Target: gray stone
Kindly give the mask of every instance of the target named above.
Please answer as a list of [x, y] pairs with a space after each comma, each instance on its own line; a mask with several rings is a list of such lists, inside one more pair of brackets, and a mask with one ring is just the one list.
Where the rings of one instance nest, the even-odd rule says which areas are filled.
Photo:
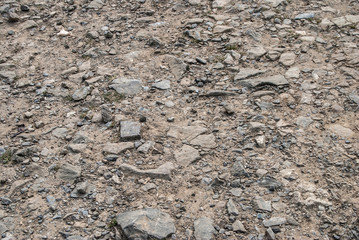
[[166, 55], [164, 59], [165, 62], [167, 62], [170, 68], [171, 73], [174, 75], [176, 81], [181, 79], [183, 74], [187, 71], [188, 67], [188, 65], [186, 64], [180, 59], [172, 55]]
[[6, 232], [8, 229], [5, 224], [0, 221], [0, 235]]
[[251, 87], [256, 87], [264, 85], [268, 85], [281, 86], [289, 85], [289, 83], [285, 78], [284, 76], [280, 75], [276, 75], [267, 77], [260, 78], [250, 79], [239, 81], [239, 84], [246, 87], [253, 88]]
[[263, 221], [263, 225], [266, 227], [276, 226], [279, 225], [286, 224], [286, 218], [280, 217], [271, 217], [270, 219], [266, 220]]
[[175, 227], [173, 219], [166, 213], [162, 212], [157, 209], [148, 208], [140, 210], [122, 213], [117, 216], [117, 223], [121, 228], [127, 239], [141, 239], [145, 240], [154, 239], [164, 239], [175, 233]]
[[233, 231], [236, 232], [240, 232], [245, 233], [246, 231], [246, 230], [243, 224], [238, 220], [236, 220], [232, 225]]
[[129, 121], [121, 121], [120, 124], [120, 137], [122, 141], [134, 140], [138, 140], [141, 139], [141, 124], [137, 122]]
[[332, 132], [341, 137], [347, 138], [348, 137], [352, 137], [356, 134], [351, 129], [338, 124], [333, 124], [328, 126], [327, 125], [327, 129]]
[[256, 209], [256, 211], [263, 212], [261, 211], [266, 211], [271, 212], [272, 210], [271, 206], [271, 202], [269, 201], [265, 201], [263, 198], [259, 197], [255, 197], [257, 198], [253, 200], [254, 209]]
[[16, 77], [16, 73], [13, 71], [0, 71], [0, 81], [1, 79], [4, 83], [8, 84], [13, 83]]
[[195, 145], [200, 146], [204, 148], [215, 148], [217, 144], [216, 143], [215, 139], [216, 139], [214, 135], [213, 134], [209, 134], [207, 135], [200, 135], [193, 139], [190, 143], [191, 145]]
[[171, 88], [171, 82], [168, 80], [162, 80], [164, 81], [160, 81], [153, 84], [152, 86], [158, 89], [162, 90], [166, 90]]
[[293, 79], [298, 79], [300, 75], [300, 69], [297, 67], [291, 67], [285, 74], [285, 78], [290, 79], [295, 78]]
[[[241, 196], [242, 192], [243, 192], [242, 189], [238, 188], [233, 188], [230, 190], [231, 194], [232, 194], [237, 197]], [[232, 184], [231, 185], [232, 187]]]
[[267, 240], [275, 240], [276, 238], [274, 233], [272, 229], [269, 227], [266, 231], [265, 236]]
[[154, 146], [155, 142], [151, 141], [148, 141], [146, 142], [136, 149], [138, 150], [138, 151], [142, 153], [146, 153]]
[[58, 178], [65, 181], [73, 181], [78, 177], [81, 175], [81, 167], [71, 165], [67, 163], [66, 163], [61, 166], [60, 167], [57, 173], [57, 178]]
[[54, 197], [50, 195], [46, 196], [46, 199], [49, 206], [52, 211], [55, 211], [57, 206], [55, 197]]
[[81, 182], [76, 185], [75, 189], [71, 192], [70, 197], [75, 198], [83, 198], [87, 197], [92, 194], [95, 193], [96, 189], [94, 185], [91, 184], [86, 181], [85, 182]]
[[120, 143], [108, 143], [103, 145], [103, 149], [102, 150], [104, 155], [109, 154], [113, 154], [117, 155], [126, 151], [134, 148], [134, 143], [132, 142], [122, 142]]
[[87, 144], [69, 144], [67, 147], [67, 150], [68, 148], [69, 152], [74, 153], [81, 153], [85, 151], [87, 147]]
[[230, 215], [238, 216], [239, 214], [239, 212], [235, 205], [234, 201], [231, 199], [229, 199], [227, 203], [227, 208], [229, 216]]
[[175, 168], [174, 164], [170, 162], [167, 162], [155, 169], [151, 169], [141, 170], [135, 167], [128, 164], [123, 164], [119, 166], [119, 169], [125, 173], [145, 177], [147, 177], [159, 179], [171, 180], [171, 173]]
[[86, 86], [76, 90], [72, 96], [73, 100], [78, 101], [85, 99], [90, 93], [91, 92], [91, 88], [90, 86]]
[[67, 128], [57, 128], [52, 131], [52, 135], [58, 138], [65, 138], [68, 132]]
[[206, 128], [199, 126], [171, 126], [168, 132], [167, 131], [167, 136], [170, 137], [177, 139], [190, 141], [197, 137], [198, 136], [206, 132], [207, 132], [207, 128]]
[[183, 145], [181, 149], [174, 152], [175, 158], [178, 164], [185, 167], [196, 161], [200, 159], [200, 156], [198, 150], [188, 145]]
[[24, 22], [20, 25], [20, 29], [24, 30], [32, 28], [38, 27], [38, 24], [33, 20], [28, 20]]
[[301, 116], [296, 119], [296, 124], [300, 127], [304, 129], [308, 127], [313, 121], [310, 117], [305, 117]]
[[277, 180], [269, 176], [266, 176], [262, 178], [258, 183], [259, 186], [268, 188], [270, 190], [276, 190], [282, 188], [283, 184]]
[[221, 33], [225, 33], [233, 31], [235, 29], [232, 27], [227, 26], [219, 25], [215, 27], [214, 26], [213, 32], [214, 34]]
[[292, 52], [289, 52], [281, 54], [279, 61], [281, 63], [285, 66], [290, 66], [294, 64], [295, 63], [296, 55]]
[[266, 54], [267, 51], [265, 50], [263, 46], [253, 46], [255, 47], [251, 47], [248, 51], [248, 57], [251, 59], [255, 59], [260, 57]]
[[206, 94], [202, 96], [210, 97], [225, 96], [231, 96], [236, 95], [236, 93], [228, 91], [218, 90], [208, 90]]
[[243, 80], [248, 78], [256, 76], [262, 74], [266, 72], [266, 70], [255, 69], [249, 68], [243, 68], [245, 69], [241, 69], [240, 71], [234, 78], [235, 81]]
[[296, 15], [294, 19], [296, 20], [305, 19], [310, 19], [315, 17], [315, 13], [303, 13]]
[[102, 8], [104, 4], [102, 0], [95, 0], [91, 1], [87, 7], [89, 9], [100, 9]]
[[213, 226], [213, 220], [207, 217], [201, 217], [194, 222], [194, 235], [196, 240], [210, 240], [214, 239], [214, 233], [216, 233], [216, 231]]
[[212, 3], [212, 7], [215, 8], [222, 8], [227, 6], [230, 5], [230, 4], [232, 0], [214, 0]]
[[118, 93], [124, 95], [135, 95], [141, 92], [142, 88], [142, 84], [140, 80], [134, 79], [121, 78], [117, 79], [114, 79], [109, 87], [113, 89]]
[[271, 6], [276, 8], [277, 7], [284, 2], [286, 1], [284, 0], [264, 0], [264, 2], [270, 4]]

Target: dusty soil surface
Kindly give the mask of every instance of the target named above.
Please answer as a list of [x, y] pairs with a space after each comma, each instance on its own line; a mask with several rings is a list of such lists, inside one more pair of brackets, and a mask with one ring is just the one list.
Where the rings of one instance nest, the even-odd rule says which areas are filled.
[[156, 0], [0, 0], [0, 235], [2, 239], [200, 239], [359, 239], [359, 121], [358, 117], [359, 101], [359, 2], [355, 0], [239, 0], [182, 0], [178, 1]]

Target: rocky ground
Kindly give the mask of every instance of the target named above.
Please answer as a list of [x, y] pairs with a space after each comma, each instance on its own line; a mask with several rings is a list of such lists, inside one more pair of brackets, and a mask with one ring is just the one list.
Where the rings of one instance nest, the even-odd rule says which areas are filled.
[[1, 0], [0, 5], [0, 231], [1, 239], [67, 239], [71, 240], [96, 239], [259, 239], [359, 239], [359, 141], [359, 121], [357, 113], [359, 106], [359, 2], [355, 0], [240, 0], [176, 0]]

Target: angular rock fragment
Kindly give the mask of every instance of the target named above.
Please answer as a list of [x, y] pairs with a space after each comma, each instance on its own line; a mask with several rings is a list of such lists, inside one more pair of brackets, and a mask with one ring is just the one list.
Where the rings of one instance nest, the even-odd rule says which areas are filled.
[[57, 178], [61, 179], [62, 180], [69, 181], [73, 181], [78, 177], [81, 175], [81, 167], [74, 166], [66, 163], [61, 166], [60, 167], [57, 173]]
[[196, 161], [200, 159], [199, 151], [192, 147], [187, 145], [183, 145], [183, 147], [179, 150], [177, 150], [174, 152], [175, 158], [178, 164], [185, 167]]
[[123, 164], [118, 167], [125, 173], [145, 177], [156, 178], [160, 179], [171, 180], [171, 173], [175, 168], [174, 164], [169, 162], [167, 162], [155, 169], [153, 169], [141, 170], [131, 165], [127, 164]]
[[295, 63], [296, 55], [292, 52], [287, 52], [289, 53], [285, 53], [281, 54], [279, 61], [281, 63], [285, 66], [290, 66], [294, 64]]
[[216, 231], [213, 226], [213, 220], [207, 217], [201, 217], [194, 222], [194, 235], [196, 239], [197, 240], [210, 240], [214, 239], [214, 233], [216, 233]]
[[78, 101], [85, 99], [87, 96], [88, 95], [89, 95], [91, 91], [91, 87], [89, 86], [81, 88], [77, 90], [76, 90], [72, 96], [73, 100]]
[[173, 219], [166, 213], [159, 211], [161, 210], [150, 208], [140, 210], [122, 213], [118, 215], [116, 219], [118, 224], [121, 228], [127, 239], [141, 239], [145, 240], [156, 239], [164, 239], [172, 235], [176, 231]]
[[120, 137], [122, 141], [126, 141], [137, 140], [141, 139], [141, 124], [137, 122], [129, 121], [121, 121], [120, 124]]
[[134, 148], [134, 143], [132, 142], [122, 142], [120, 143], [108, 143], [103, 145], [103, 149], [102, 150], [104, 155], [109, 154], [114, 154], [116, 155], [126, 151]]
[[285, 78], [284, 76], [280, 75], [275, 75], [273, 76], [260, 78], [250, 79], [243, 80], [238, 82], [241, 85], [247, 87], [252, 88], [265, 85], [284, 86], [289, 85], [289, 83]]
[[234, 201], [231, 199], [229, 199], [227, 203], [227, 208], [229, 216], [230, 215], [238, 216], [239, 214], [239, 212], [235, 205]]
[[95, 193], [96, 189], [96, 187], [95, 186], [91, 184], [86, 181], [85, 182], [81, 182], [76, 185], [75, 189], [71, 192], [70, 197], [75, 198], [83, 198], [87, 197], [92, 194]]
[[210, 135], [200, 135], [193, 139], [190, 143], [192, 145], [196, 145], [200, 146], [204, 148], [215, 148], [216, 146], [215, 136], [212, 134], [208, 134]]
[[263, 225], [266, 227], [276, 226], [279, 225], [286, 224], [287, 221], [286, 218], [282, 217], [273, 217], [271, 218], [263, 221]]
[[269, 201], [265, 201], [263, 198], [259, 197], [255, 197], [257, 198], [253, 200], [253, 204], [255, 209], [260, 212], [262, 211], [266, 211], [271, 212], [272, 210], [271, 206], [271, 202]]
[[246, 231], [246, 230], [242, 222], [238, 220], [236, 220], [232, 225], [233, 231], [236, 232], [240, 232], [245, 233]]
[[206, 132], [207, 132], [207, 128], [206, 128], [199, 126], [171, 126], [168, 132], [167, 131], [167, 136], [170, 137], [178, 139], [183, 140], [191, 141], [192, 140], [198, 136]]
[[338, 124], [333, 124], [328, 126], [327, 125], [327, 129], [332, 132], [341, 137], [352, 137], [356, 134], [351, 129]]
[[266, 72], [266, 70], [255, 69], [249, 68], [244, 68], [246, 69], [241, 69], [240, 71], [234, 78], [235, 81], [243, 80], [249, 78], [262, 74]]
[[140, 80], [135, 79], [121, 78], [117, 78], [119, 79], [114, 79], [109, 87], [115, 90], [118, 94], [127, 95], [135, 95], [142, 91], [142, 84]]

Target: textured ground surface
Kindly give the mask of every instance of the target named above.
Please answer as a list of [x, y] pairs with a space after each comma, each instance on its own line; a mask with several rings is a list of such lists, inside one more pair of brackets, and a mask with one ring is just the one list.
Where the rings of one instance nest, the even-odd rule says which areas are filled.
[[0, 232], [2, 239], [133, 239], [135, 228], [144, 228], [139, 238], [198, 239], [359, 239], [359, 141], [358, 96], [359, 66], [359, 2], [347, 0], [243, 0], [187, 1], [143, 0], [120, 1], [110, 0], [1, 0], [0, 6]]

